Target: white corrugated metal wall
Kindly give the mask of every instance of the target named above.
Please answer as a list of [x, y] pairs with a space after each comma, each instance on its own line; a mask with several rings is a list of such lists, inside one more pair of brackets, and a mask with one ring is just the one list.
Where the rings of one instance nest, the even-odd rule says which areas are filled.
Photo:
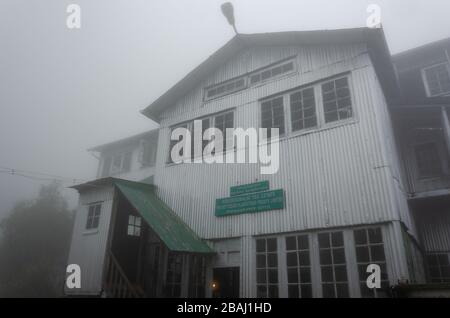
[[[301, 231], [392, 221], [385, 226], [385, 241], [391, 282], [395, 283], [399, 278], [408, 278], [408, 274], [400, 223], [400, 219], [415, 233], [411, 220], [400, 175], [398, 158], [386, 102], [364, 44], [344, 46], [290, 47], [255, 48], [242, 52], [182, 99], [173, 107], [168, 107], [162, 116], [155, 181], [162, 199], [170, 206], [203, 238], [212, 239], [238, 237], [242, 239], [241, 296], [256, 296], [254, 270], [254, 235]], [[175, 124], [235, 107], [235, 127], [259, 127], [260, 108], [259, 99], [345, 72], [351, 72], [350, 79], [355, 116], [353, 120], [341, 125], [297, 136], [289, 136], [280, 141], [280, 171], [274, 175], [260, 175], [259, 164], [194, 164], [166, 165], [170, 135], [170, 127]], [[284, 188], [286, 195], [286, 208], [282, 210], [217, 218], [214, 214], [215, 199], [229, 196], [229, 186], [250, 183], [259, 180], [269, 180], [271, 189]], [[203, 87], [235, 77], [263, 66], [295, 55], [299, 67], [296, 73], [249, 88], [243, 91], [207, 102], [202, 102]]]
[[[81, 272], [81, 289], [69, 289], [65, 287], [66, 294], [71, 295], [99, 295], [102, 289], [102, 277], [109, 231], [111, 220], [111, 215], [113, 202], [114, 190], [112, 186], [95, 186], [91, 190], [83, 191], [80, 196], [79, 203], [76, 212], [70, 251], [68, 259], [68, 264], [76, 264], [80, 266]], [[85, 230], [89, 204], [95, 203], [101, 201], [101, 212], [98, 229], [92, 230]]]

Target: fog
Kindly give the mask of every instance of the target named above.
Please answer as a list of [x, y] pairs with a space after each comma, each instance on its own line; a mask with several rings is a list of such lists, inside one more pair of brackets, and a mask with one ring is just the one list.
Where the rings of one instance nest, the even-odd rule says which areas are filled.
[[[6, 168], [19, 169], [65, 177], [64, 186], [74, 184], [70, 179], [91, 179], [95, 177], [97, 160], [85, 150], [90, 147], [157, 127], [155, 123], [143, 116], [139, 112], [235, 35], [220, 12], [220, 5], [226, 1], [206, 0], [150, 0], [117, 1], [107, 0], [43, 0], [39, 1], [1, 0], [0, 8], [0, 217], [8, 212], [17, 200], [32, 197], [44, 181], [8, 174]], [[250, 33], [344, 28], [365, 26], [367, 4], [378, 3], [382, 9], [381, 18], [391, 52], [396, 53], [423, 44], [444, 38], [450, 37], [449, 0], [387, 0], [383, 1], [327, 0], [302, 1], [298, 0], [242, 0], [233, 2], [239, 33]], [[66, 8], [72, 2], [81, 6], [81, 29], [67, 29], [66, 24]], [[65, 191], [72, 208], [77, 203], [76, 191], [69, 189]]]

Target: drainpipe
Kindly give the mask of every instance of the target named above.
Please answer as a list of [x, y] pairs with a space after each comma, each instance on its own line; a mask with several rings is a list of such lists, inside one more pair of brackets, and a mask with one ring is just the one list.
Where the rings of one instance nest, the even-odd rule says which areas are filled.
[[444, 136], [446, 143], [448, 153], [450, 156], [450, 122], [449, 122], [447, 110], [445, 106], [442, 106], [441, 109], [441, 114], [442, 124]]

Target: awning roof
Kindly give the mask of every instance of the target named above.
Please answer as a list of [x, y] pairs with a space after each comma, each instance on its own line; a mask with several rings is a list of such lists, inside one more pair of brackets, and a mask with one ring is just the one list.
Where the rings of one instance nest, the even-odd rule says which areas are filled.
[[157, 197], [154, 186], [147, 184], [117, 179], [113, 179], [113, 182], [119, 190], [144, 219], [153, 230], [165, 244], [169, 250], [180, 252], [207, 253], [214, 253], [214, 251], [191, 230], [176, 214], [162, 201]]
[[106, 177], [70, 187], [78, 190], [81, 194], [85, 191], [89, 191], [114, 186], [119, 190], [165, 244], [169, 250], [180, 252], [203, 253], [214, 253], [214, 251], [192, 231], [186, 223], [155, 194], [155, 186], [139, 182], [135, 182], [111, 177]]

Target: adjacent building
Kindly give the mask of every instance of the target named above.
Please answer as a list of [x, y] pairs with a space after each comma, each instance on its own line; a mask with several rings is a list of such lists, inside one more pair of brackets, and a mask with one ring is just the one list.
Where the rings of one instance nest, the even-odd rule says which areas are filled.
[[[354, 29], [237, 35], [142, 112], [160, 125], [157, 130], [91, 149], [101, 154], [97, 180], [75, 186], [80, 196], [68, 264], [80, 264], [82, 279], [81, 289], [66, 289], [66, 294], [120, 297], [388, 297], [391, 286], [449, 282], [450, 229], [448, 175], [449, 125], [447, 111], [450, 90], [448, 40], [391, 57], [382, 29]], [[172, 131], [180, 126], [193, 131], [194, 120], [201, 120], [203, 127], [230, 128], [279, 128], [280, 167], [276, 174], [261, 174], [261, 163], [173, 163], [170, 156]], [[369, 289], [366, 284], [368, 264], [378, 264], [381, 270], [381, 289]], [[235, 154], [237, 148], [232, 147], [222, 155]]]

